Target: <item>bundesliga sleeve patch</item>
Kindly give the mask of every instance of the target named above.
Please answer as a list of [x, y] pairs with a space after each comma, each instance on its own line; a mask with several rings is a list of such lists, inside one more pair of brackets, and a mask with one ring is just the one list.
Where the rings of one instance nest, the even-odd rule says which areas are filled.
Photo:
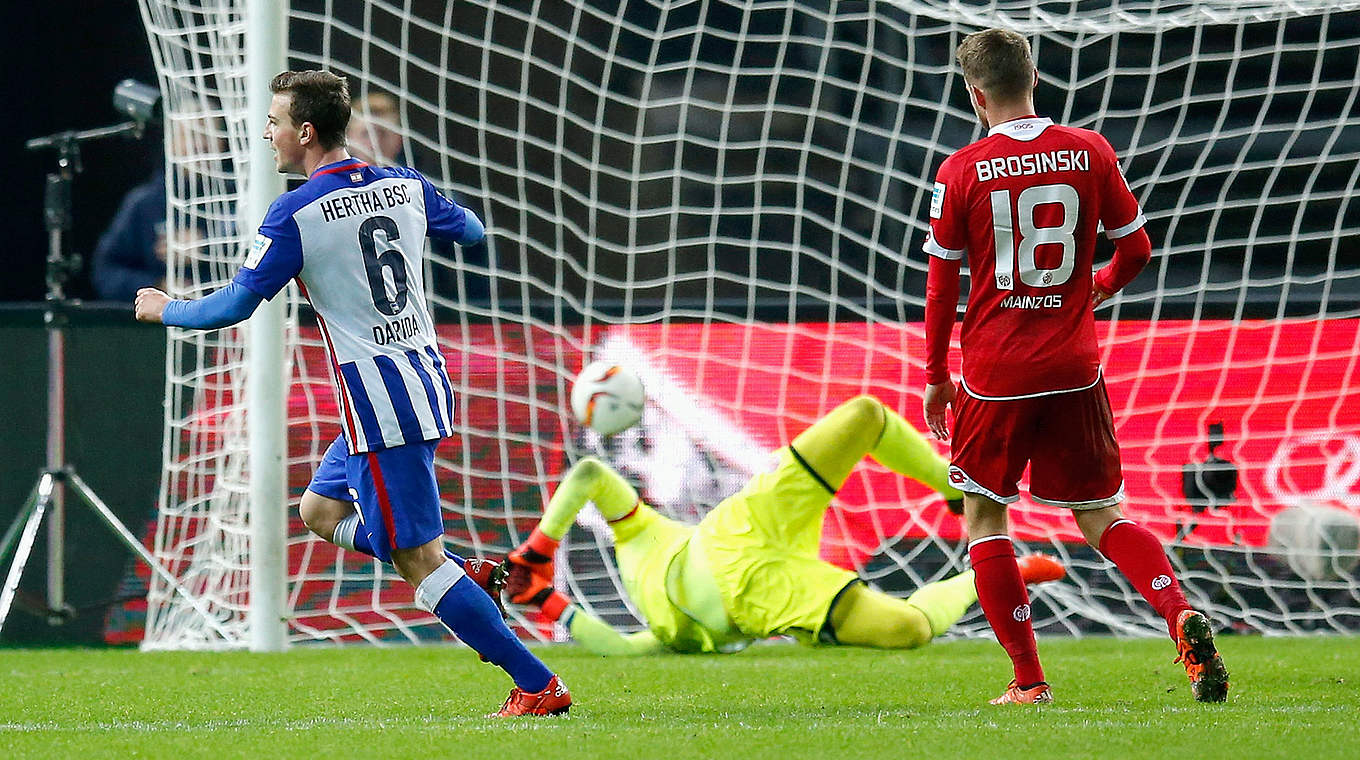
[[930, 218], [935, 219], [941, 218], [942, 212], [942, 207], [946, 189], [945, 184], [937, 182], [934, 186], [931, 198], [930, 213]]
[[253, 269], [258, 265], [269, 248], [272, 244], [272, 239], [262, 234], [257, 234], [252, 243], [247, 257], [243, 265], [244, 268]]

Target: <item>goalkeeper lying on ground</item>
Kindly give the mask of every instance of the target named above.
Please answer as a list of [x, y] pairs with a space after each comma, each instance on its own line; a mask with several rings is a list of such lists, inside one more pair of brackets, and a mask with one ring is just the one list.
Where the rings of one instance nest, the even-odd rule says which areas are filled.
[[[513, 603], [538, 606], [549, 620], [562, 621], [576, 641], [600, 655], [638, 655], [669, 649], [680, 652], [734, 652], [754, 640], [787, 633], [804, 642], [903, 649], [921, 646], [951, 627], [977, 599], [972, 570], [921, 587], [905, 601], [868, 588], [855, 574], [817, 558], [823, 517], [832, 497], [866, 454], [894, 471], [937, 489], [947, 500], [961, 497], [947, 482], [947, 463], [904, 419], [871, 396], [858, 396], [836, 408], [777, 452], [778, 466], [751, 479], [741, 491], [723, 501], [696, 526], [676, 522], [649, 507], [620, 475], [598, 459], [585, 458], [572, 468], [557, 488], [530, 539], [511, 553], [506, 591]], [[553, 588], [553, 557], [560, 541], [587, 500], [594, 503], [614, 531], [616, 560], [627, 592], [646, 619], [648, 631], [624, 635], [583, 610]], [[1057, 561], [1042, 554], [1021, 559], [1022, 572], [1029, 583], [1060, 578], [1066, 573]]]

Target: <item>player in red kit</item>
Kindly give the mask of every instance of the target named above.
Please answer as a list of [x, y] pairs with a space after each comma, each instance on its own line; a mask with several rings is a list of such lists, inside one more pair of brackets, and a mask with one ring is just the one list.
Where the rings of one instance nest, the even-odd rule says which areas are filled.
[[[1215, 647], [1208, 619], [1187, 602], [1158, 538], [1122, 515], [1123, 481], [1111, 410], [1103, 382], [1092, 310], [1136, 277], [1149, 260], [1151, 247], [1140, 206], [1126, 184], [1111, 145], [1097, 132], [1058, 125], [1034, 114], [1033, 95], [1037, 74], [1026, 39], [1011, 31], [992, 29], [966, 36], [956, 53], [973, 106], [988, 136], [954, 153], [940, 166], [930, 205], [931, 231], [923, 247], [930, 257], [926, 307], [927, 377], [923, 408], [929, 429], [941, 440], [949, 439], [945, 410], [952, 405], [955, 417], [950, 476], [953, 485], [964, 491], [970, 556], [982, 610], [1014, 665], [1015, 679], [994, 704], [1052, 702], [1052, 695], [1038, 657], [1028, 598], [1008, 532], [1006, 505], [1018, 500], [1018, 480], [1029, 465], [1031, 498], [1038, 503], [1071, 509], [1083, 536], [1118, 568], [1166, 622], [1198, 701], [1226, 700], [1229, 676]], [[957, 389], [950, 379], [947, 356], [959, 293], [960, 265], [966, 254], [971, 285], [961, 333], [962, 379]], [[1092, 276], [1095, 241], [1100, 224], [1117, 248], [1111, 263]]]

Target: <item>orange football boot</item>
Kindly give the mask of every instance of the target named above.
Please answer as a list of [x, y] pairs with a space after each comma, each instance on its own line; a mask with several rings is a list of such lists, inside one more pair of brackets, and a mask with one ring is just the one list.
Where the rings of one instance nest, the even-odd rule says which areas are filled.
[[1198, 702], [1226, 702], [1229, 685], [1228, 672], [1214, 644], [1211, 626], [1207, 618], [1201, 613], [1194, 610], [1185, 610], [1180, 613], [1176, 622], [1176, 643], [1178, 655], [1175, 661], [1183, 664], [1192, 687], [1192, 693]]
[[529, 693], [517, 687], [513, 688], [499, 711], [487, 717], [546, 716], [564, 714], [568, 712], [572, 702], [569, 692], [559, 677], [554, 675], [544, 689], [535, 693]]
[[1042, 682], [1027, 689], [1021, 689], [1014, 679], [1009, 684], [1007, 691], [997, 698], [990, 700], [990, 704], [994, 705], [1015, 704], [1050, 704], [1054, 701], [1049, 685]]
[[1019, 558], [1017, 562], [1023, 579], [1026, 584], [1035, 584], [1059, 580], [1066, 576], [1066, 569], [1056, 558], [1050, 555], [1041, 553], [1035, 553]]

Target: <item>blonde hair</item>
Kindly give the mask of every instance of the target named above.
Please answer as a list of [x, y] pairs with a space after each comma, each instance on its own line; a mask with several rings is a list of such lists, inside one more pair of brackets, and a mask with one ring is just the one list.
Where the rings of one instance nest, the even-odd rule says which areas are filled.
[[370, 92], [351, 102], [354, 113], [364, 118], [371, 119], [389, 126], [395, 125], [398, 121], [399, 113], [397, 101], [392, 96], [382, 92]]
[[992, 28], [966, 36], [957, 49], [956, 58], [968, 82], [996, 100], [1010, 102], [1024, 98], [1032, 91], [1035, 69], [1029, 44], [1024, 37], [1014, 31]]

